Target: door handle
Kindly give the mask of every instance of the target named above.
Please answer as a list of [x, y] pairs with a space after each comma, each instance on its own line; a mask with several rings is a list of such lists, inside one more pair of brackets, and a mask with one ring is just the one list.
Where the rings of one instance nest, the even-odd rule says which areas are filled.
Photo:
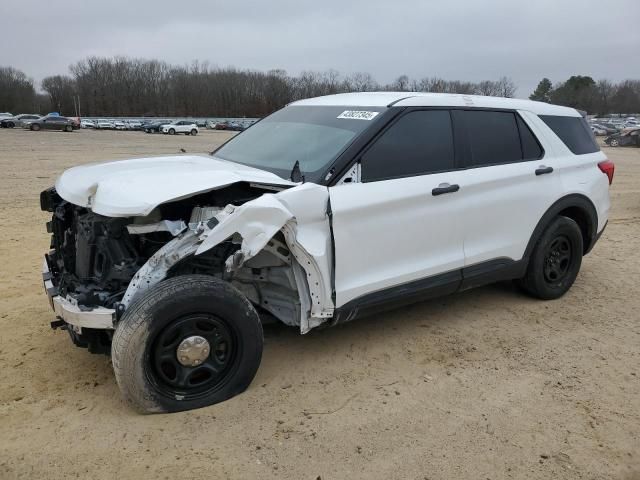
[[540, 166], [539, 168], [535, 170], [535, 175], [537, 176], [545, 174], [548, 174], [553, 172], [553, 168], [552, 167]]
[[432, 196], [436, 196], [448, 193], [452, 193], [456, 192], [460, 189], [459, 185], [455, 184], [451, 185], [446, 183], [442, 183], [437, 187], [432, 189]]

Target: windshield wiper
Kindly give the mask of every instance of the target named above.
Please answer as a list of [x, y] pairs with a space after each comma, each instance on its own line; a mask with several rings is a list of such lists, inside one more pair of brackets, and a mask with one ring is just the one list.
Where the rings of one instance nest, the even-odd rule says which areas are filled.
[[290, 176], [290, 180], [293, 182], [298, 183], [302, 182], [303, 183], [305, 182], [305, 178], [300, 169], [300, 165], [298, 160], [297, 159], [291, 171]]

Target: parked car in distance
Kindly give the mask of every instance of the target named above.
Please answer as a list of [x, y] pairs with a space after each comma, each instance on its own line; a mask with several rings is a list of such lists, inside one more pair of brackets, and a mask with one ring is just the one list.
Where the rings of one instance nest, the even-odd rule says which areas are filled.
[[162, 126], [162, 133], [172, 135], [179, 133], [183, 133], [187, 135], [198, 135], [199, 129], [196, 123], [190, 120], [178, 120]]
[[142, 126], [142, 122], [137, 120], [129, 120], [125, 123], [127, 124], [127, 129], [130, 130], [140, 130]]
[[115, 129], [115, 125], [113, 121], [104, 119], [99, 119], [95, 122], [96, 128], [97, 129]]
[[605, 230], [610, 209], [609, 190], [615, 167], [600, 150], [584, 118], [575, 109], [526, 100], [412, 92], [379, 92], [335, 95], [293, 102], [237, 135], [209, 155], [145, 158], [77, 166], [61, 174], [53, 187], [40, 193], [41, 209], [52, 214], [46, 230], [54, 233], [42, 267], [45, 289], [57, 319], [51, 326], [64, 328], [76, 345], [111, 355], [116, 381], [127, 403], [145, 413], [183, 411], [227, 400], [248, 388], [261, 362], [263, 343], [261, 316], [272, 316], [303, 333], [322, 326], [336, 325], [388, 308], [504, 280], [514, 280], [525, 293], [542, 300], [560, 299], [572, 286], [584, 260]]
[[128, 128], [127, 124], [126, 122], [117, 120], [113, 122], [114, 126], [114, 129], [119, 130], [127, 130]]
[[0, 115], [0, 119], [3, 118], [7, 118], [15, 116], [11, 113], [7, 112], [1, 112]]
[[606, 138], [604, 141], [606, 144], [612, 147], [633, 146], [640, 146], [640, 128], [630, 130], [614, 134]]
[[222, 122], [216, 122], [213, 127], [213, 129], [218, 130], [228, 130], [229, 128], [229, 122], [225, 121], [220, 121]]
[[41, 115], [35, 114], [21, 114], [11, 117], [2, 118], [0, 121], [0, 128], [7, 128], [22, 127], [26, 121], [31, 120], [35, 120], [41, 117]]
[[29, 123], [25, 125], [25, 129], [28, 124], [28, 128], [33, 131], [46, 130], [60, 130], [70, 132], [74, 130], [74, 122], [69, 118], [61, 116], [45, 116], [35, 120], [29, 121]]
[[161, 130], [162, 126], [166, 124], [171, 123], [169, 120], [161, 120], [157, 121], [153, 121], [146, 123], [142, 125], [141, 129], [145, 131], [145, 133], [157, 133], [161, 132]]
[[591, 125], [591, 129], [596, 136], [603, 136], [607, 135], [607, 130], [599, 126], [595, 125]]
[[87, 119], [82, 119], [80, 123], [80, 127], [84, 129], [95, 129], [96, 127], [95, 121]]
[[228, 126], [228, 130], [235, 131], [243, 131], [245, 128], [243, 124], [239, 122], [230, 122]]
[[598, 128], [598, 129], [605, 130], [606, 134], [609, 135], [619, 132], [619, 129], [610, 124], [597, 123], [592, 125]]

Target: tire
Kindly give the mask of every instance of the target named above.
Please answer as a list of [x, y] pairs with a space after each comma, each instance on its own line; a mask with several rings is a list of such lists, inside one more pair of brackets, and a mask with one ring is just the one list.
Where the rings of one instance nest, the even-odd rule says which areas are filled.
[[73, 127], [71, 125], [67, 125], [66, 127], [65, 125], [64, 131], [67, 132], [71, 132], [73, 131]]
[[190, 132], [190, 134], [194, 136], [197, 135], [198, 131], [196, 129], [192, 129]]
[[[260, 364], [263, 346], [263, 331], [257, 312], [247, 298], [229, 283], [206, 275], [185, 275], [169, 279], [155, 286], [143, 294], [130, 305], [117, 326], [112, 343], [112, 361], [116, 380], [125, 399], [132, 407], [143, 413], [177, 412], [203, 407], [224, 401], [245, 391], [253, 379]], [[209, 345], [209, 351], [196, 351], [198, 358], [191, 357], [191, 361], [202, 363], [185, 365], [186, 356], [178, 360], [178, 347], [185, 347], [185, 339]]]
[[534, 297], [545, 300], [557, 299], [565, 294], [573, 284], [579, 272], [583, 255], [583, 237], [579, 227], [575, 221], [567, 217], [559, 216], [550, 223], [536, 243], [524, 277], [516, 282], [525, 292]]
[[31, 130], [34, 131], [39, 131], [41, 128], [39, 124], [32, 124], [30, 127]]
[[612, 139], [609, 144], [610, 147], [618, 147], [619, 145], [619, 141], [616, 139]]
[[170, 128], [168, 132], [170, 135], [174, 135], [176, 133], [175, 129], [171, 128], [171, 130]]
[[13, 128], [15, 127], [15, 123], [13, 122], [8, 122], [7, 124], [7, 128]]

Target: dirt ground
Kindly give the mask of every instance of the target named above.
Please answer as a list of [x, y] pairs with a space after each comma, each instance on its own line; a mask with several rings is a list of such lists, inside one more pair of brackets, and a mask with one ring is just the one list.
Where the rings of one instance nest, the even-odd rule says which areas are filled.
[[150, 135], [138, 132], [79, 131], [71, 133], [1, 130], [0, 141], [0, 479], [26, 478], [157, 479], [193, 478], [394, 479], [639, 479], [640, 471], [640, 148], [604, 149], [616, 164], [612, 216], [604, 237], [584, 262], [576, 284], [564, 298], [547, 303], [527, 298], [508, 285], [496, 285], [424, 303], [304, 336], [285, 326], [266, 327], [264, 357], [256, 379], [244, 394], [216, 406], [179, 414], [142, 416], [133, 412], [121, 401], [108, 357], [93, 355], [72, 345], [66, 333], [48, 328], [53, 317], [42, 289], [40, 267], [49, 241], [44, 226], [48, 216], [39, 210], [39, 194], [66, 168], [91, 161], [148, 155], [207, 152], [230, 135], [224, 132], [203, 132], [197, 137]]

